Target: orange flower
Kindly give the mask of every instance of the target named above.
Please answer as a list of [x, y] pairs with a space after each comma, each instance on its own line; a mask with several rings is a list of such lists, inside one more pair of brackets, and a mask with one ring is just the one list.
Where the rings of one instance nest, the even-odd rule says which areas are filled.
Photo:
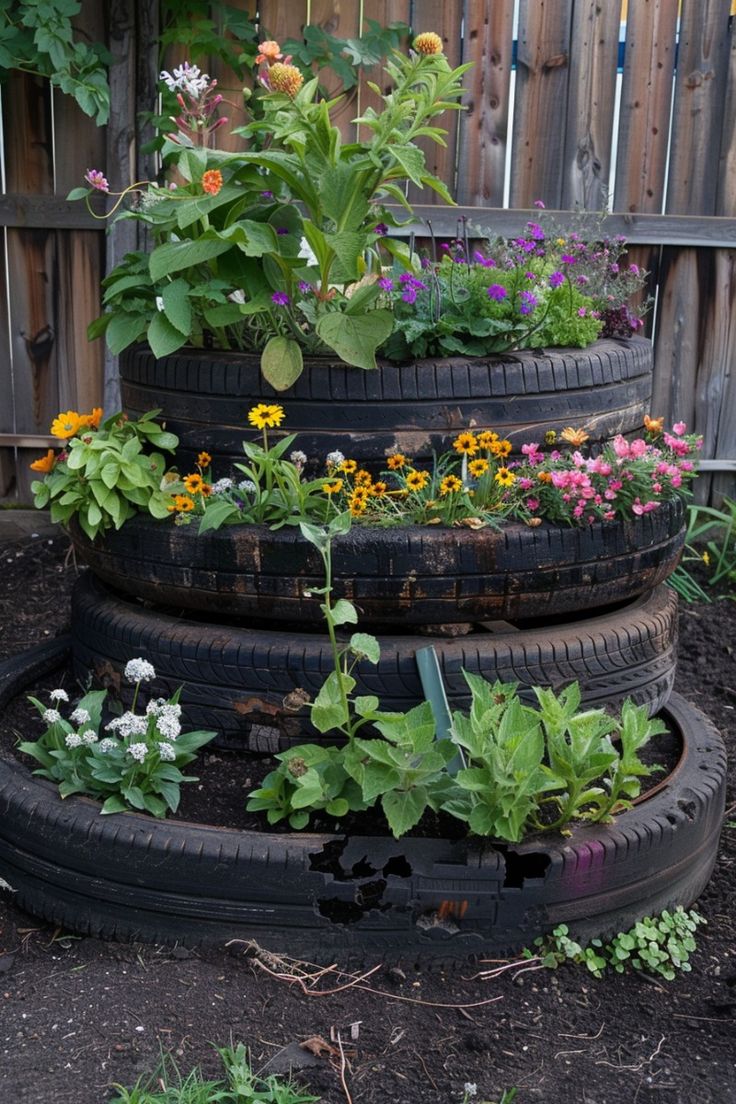
[[370, 487], [373, 482], [372, 476], [368, 471], [361, 469], [356, 472], [354, 476], [354, 482], [356, 487]]
[[357, 462], [352, 459], [345, 459], [339, 466], [339, 470], [346, 474], [352, 474], [356, 472], [357, 468]]
[[208, 468], [212, 462], [212, 457], [207, 451], [203, 451], [198, 454], [197, 461], [197, 465], [201, 468]]
[[545, 471], [540, 471], [537, 476], [539, 482], [546, 483], [552, 483], [552, 473]]
[[198, 473], [194, 473], [186, 476], [183, 481], [186, 489], [190, 494], [194, 494], [201, 493], [204, 483], [202, 476]]
[[212, 485], [205, 482], [201, 485], [200, 492], [203, 497], [209, 497], [212, 492]]
[[62, 414], [60, 413], [52, 423], [50, 430], [52, 436], [62, 439], [68, 439], [74, 437], [82, 426], [82, 421], [78, 413], [71, 410]]
[[494, 444], [498, 441], [498, 434], [492, 431], [483, 431], [478, 434], [477, 439], [479, 447], [485, 450], [490, 450]]
[[662, 417], [656, 419], [646, 415], [644, 417], [644, 426], [646, 431], [656, 436], [663, 432], [664, 418]]
[[191, 497], [184, 495], [176, 495], [175, 498], [174, 505], [167, 508], [170, 512], [175, 511], [184, 513], [192, 511], [194, 508], [194, 502]]
[[30, 468], [35, 471], [43, 473], [48, 473], [53, 470], [55, 463], [55, 454], [53, 449], [49, 449], [45, 457], [41, 457], [30, 464]]
[[212, 169], [207, 171], [203, 174], [201, 183], [204, 192], [210, 195], [216, 196], [222, 188], [223, 184], [223, 179], [221, 171], [217, 169]]
[[370, 495], [377, 497], [381, 497], [387, 493], [388, 487], [384, 481], [378, 481], [373, 483], [370, 489]]
[[411, 469], [406, 476], [406, 486], [409, 490], [417, 492], [423, 490], [429, 482], [430, 476], [428, 472]]
[[419, 53], [425, 55], [434, 55], [442, 53], [443, 44], [440, 36], [433, 32], [425, 32], [416, 36], [413, 42], [413, 48]]
[[354, 493], [349, 502], [350, 512], [352, 516], [358, 516], [364, 513], [367, 507], [367, 498], [358, 496]]
[[408, 462], [407, 458], [404, 454], [397, 452], [388, 456], [387, 461], [387, 466], [389, 470], [394, 471], [398, 470], [404, 466]]
[[95, 408], [88, 414], [84, 415], [80, 415], [80, 428], [98, 428], [101, 420], [103, 411], [102, 408]]
[[589, 435], [584, 430], [571, 427], [566, 427], [560, 434], [560, 439], [574, 447], [580, 447], [589, 439]]
[[284, 93], [293, 99], [296, 95], [304, 82], [304, 78], [298, 67], [277, 61], [269, 68], [269, 83], [272, 91]]
[[508, 439], [503, 439], [495, 443], [495, 448], [493, 449], [494, 455], [504, 458], [510, 454], [512, 450], [512, 444]]
[[258, 48], [259, 52], [255, 59], [255, 64], [260, 64], [267, 61], [270, 66], [277, 61], [281, 60], [284, 56], [277, 41], [272, 40], [269, 40], [259, 43]]

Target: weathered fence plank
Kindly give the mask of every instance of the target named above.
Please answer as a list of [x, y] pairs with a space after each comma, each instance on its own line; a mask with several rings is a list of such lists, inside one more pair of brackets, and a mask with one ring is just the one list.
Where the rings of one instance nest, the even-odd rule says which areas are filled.
[[519, 12], [516, 89], [513, 129], [513, 146], [514, 154], [511, 177], [511, 205], [518, 207], [529, 206], [540, 199], [549, 207], [561, 207], [563, 173], [564, 133], [570, 71], [569, 49], [573, 0], [521, 0]]
[[567, 208], [581, 207], [588, 210], [603, 210], [607, 207], [616, 85], [621, 0], [610, 0], [604, 5], [598, 0], [577, 0], [574, 9], [570, 47], [570, 73], [564, 145], [561, 205]]
[[500, 0], [490, 5], [480, 0], [467, 0], [465, 7], [463, 60], [474, 60], [474, 65], [465, 78], [467, 112], [463, 112], [458, 120], [459, 130], [458, 164], [456, 198], [460, 204], [502, 207], [503, 201], [509, 125], [510, 81], [512, 66], [514, 1]]
[[718, 183], [715, 209], [716, 215], [731, 216], [736, 213], [736, 19], [732, 19], [729, 24], [728, 32], [729, 44], [729, 57], [722, 123], [720, 127], [720, 153], [717, 168]]

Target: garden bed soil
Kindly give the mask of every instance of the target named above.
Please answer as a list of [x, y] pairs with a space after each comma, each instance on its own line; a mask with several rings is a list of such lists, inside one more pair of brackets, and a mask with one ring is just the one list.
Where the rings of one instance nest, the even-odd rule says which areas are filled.
[[[736, 884], [735, 793], [731, 789], [716, 873], [697, 905], [709, 923], [701, 932], [692, 972], [662, 984], [635, 974], [596, 980], [578, 968], [520, 973], [514, 969], [492, 980], [472, 976], [490, 966], [476, 962], [429, 970], [408, 961], [399, 969], [380, 965], [368, 983], [378, 994], [351, 986], [332, 996], [310, 997], [285, 981], [273, 979], [239, 946], [197, 953], [139, 945], [119, 945], [68, 935], [18, 911], [7, 892], [0, 901], [0, 1097], [17, 1104], [105, 1104], [112, 1081], [128, 1084], [157, 1064], [161, 1048], [174, 1054], [183, 1071], [199, 1063], [212, 1075], [217, 1068], [210, 1043], [246, 1042], [257, 1068], [270, 1061], [305, 1065], [298, 1075], [327, 1104], [348, 1100], [340, 1078], [339, 1030], [349, 1065], [345, 1078], [353, 1104], [443, 1104], [462, 1101], [465, 1082], [477, 1083], [479, 1100], [497, 1100], [505, 1087], [518, 1086], [518, 1103], [621, 1104], [648, 1099], [676, 1104], [728, 1104], [736, 1099]], [[0, 658], [57, 635], [66, 626], [74, 566], [65, 562], [66, 543], [38, 538], [0, 544]], [[676, 687], [715, 721], [736, 758], [736, 602], [684, 606], [680, 615], [680, 659]], [[225, 775], [221, 800], [238, 804], [249, 783], [231, 771], [232, 757], [210, 752], [209, 770]], [[318, 1036], [326, 1042], [319, 1058], [298, 1044]], [[26, 726], [26, 706], [14, 703], [12, 728]], [[194, 786], [184, 802], [197, 802]], [[336, 988], [332, 977], [322, 987]]]

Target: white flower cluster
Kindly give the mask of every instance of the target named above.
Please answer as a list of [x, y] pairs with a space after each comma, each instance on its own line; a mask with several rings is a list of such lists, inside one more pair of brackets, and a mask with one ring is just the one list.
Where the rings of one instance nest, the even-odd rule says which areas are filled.
[[99, 742], [98, 748], [101, 753], [107, 753], [119, 747], [118, 741], [110, 738], [105, 738]]
[[126, 739], [132, 736], [136, 736], [145, 735], [148, 728], [148, 721], [146, 717], [141, 717], [129, 711], [124, 713], [119, 717], [115, 718], [105, 726], [106, 730]]
[[293, 465], [297, 468], [300, 473], [307, 461], [307, 456], [302, 450], [295, 450], [290, 453], [289, 459]]
[[74, 734], [68, 734], [65, 738], [65, 743], [68, 749], [72, 749], [76, 748], [82, 745], [83, 742], [81, 736]]
[[58, 723], [61, 719], [61, 716], [58, 710], [52, 709], [45, 709], [42, 715], [42, 719], [46, 724], [51, 725]]
[[70, 715], [70, 720], [77, 725], [82, 725], [88, 723], [91, 719], [88, 711], [81, 707], [76, 707]]
[[148, 748], [146, 744], [142, 742], [134, 743], [128, 746], [127, 751], [133, 758], [139, 762], [143, 762], [145, 759], [148, 752]]
[[151, 663], [141, 658], [135, 658], [128, 661], [124, 669], [124, 675], [127, 680], [134, 683], [144, 681], [149, 681], [155, 678], [155, 669]]
[[238, 489], [245, 492], [250, 493], [255, 492], [256, 488], [255, 483], [251, 480], [246, 479], [242, 481], [238, 484]]
[[212, 494], [221, 494], [230, 490], [233, 485], [233, 481], [231, 478], [223, 477], [212, 484]]
[[202, 74], [198, 66], [190, 64], [185, 60], [182, 65], [173, 69], [173, 75], [167, 71], [161, 71], [159, 79], [165, 82], [170, 91], [175, 92], [184, 91], [197, 100], [210, 86], [210, 77], [206, 74]]
[[92, 729], [87, 729], [80, 734], [81, 740], [85, 745], [90, 746], [98, 742], [98, 738], [97, 733]]
[[345, 458], [344, 454], [338, 450], [334, 450], [327, 454], [326, 461], [327, 466], [331, 468], [337, 468], [344, 462]]
[[175, 761], [176, 757], [176, 751], [172, 744], [166, 741], [162, 741], [158, 743], [159, 756], [162, 761]]
[[69, 702], [69, 697], [66, 691], [60, 688], [52, 690], [49, 695], [51, 702], [57, 702], [61, 701], [65, 702]]
[[181, 734], [181, 724], [177, 717], [172, 714], [165, 713], [158, 716], [156, 723], [157, 732], [168, 740], [175, 740]]

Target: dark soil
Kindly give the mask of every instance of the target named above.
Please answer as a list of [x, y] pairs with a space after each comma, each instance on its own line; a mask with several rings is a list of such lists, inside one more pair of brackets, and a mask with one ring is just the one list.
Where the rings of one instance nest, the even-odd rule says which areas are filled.
[[[736, 1100], [736, 827], [736, 796], [731, 792], [719, 860], [713, 879], [697, 905], [709, 924], [701, 931], [691, 973], [662, 984], [635, 974], [596, 980], [578, 968], [520, 973], [515, 969], [493, 980], [473, 976], [489, 966], [462, 963], [451, 971], [379, 967], [368, 983], [379, 995], [352, 987], [318, 998], [268, 976], [238, 947], [203, 953], [110, 944], [61, 932], [17, 910], [6, 892], [0, 902], [0, 1101], [16, 1104], [105, 1104], [111, 1082], [130, 1084], [157, 1065], [161, 1049], [172, 1053], [184, 1071], [199, 1063], [212, 1075], [218, 1068], [210, 1045], [241, 1041], [249, 1046], [256, 1069], [271, 1061], [303, 1065], [298, 1077], [328, 1104], [461, 1104], [465, 1082], [478, 1084], [477, 1101], [498, 1099], [505, 1087], [519, 1086], [518, 1103], [620, 1104], [650, 1100], [672, 1104], [730, 1104]], [[64, 630], [74, 569], [65, 563], [65, 542], [38, 538], [0, 547], [0, 656], [16, 653]], [[706, 712], [721, 729], [733, 758], [736, 753], [736, 602], [725, 601], [683, 607], [677, 689]], [[4, 732], [26, 726], [25, 708], [17, 703], [3, 721]], [[213, 752], [209, 767], [234, 779], [230, 758]], [[338, 1031], [346, 1049], [348, 1097], [339, 1077]], [[329, 1043], [318, 1058], [297, 1044], [315, 1035]], [[228, 786], [239, 802], [249, 785], [241, 775]]]

